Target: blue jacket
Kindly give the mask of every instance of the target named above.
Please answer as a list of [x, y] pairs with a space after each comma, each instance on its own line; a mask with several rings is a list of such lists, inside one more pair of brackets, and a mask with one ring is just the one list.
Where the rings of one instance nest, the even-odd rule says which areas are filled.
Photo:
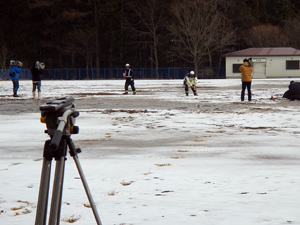
[[19, 74], [21, 71], [21, 67], [15, 66], [11, 66], [11, 73], [15, 73], [15, 76], [11, 77], [12, 81], [14, 79], [18, 79], [19, 75]]

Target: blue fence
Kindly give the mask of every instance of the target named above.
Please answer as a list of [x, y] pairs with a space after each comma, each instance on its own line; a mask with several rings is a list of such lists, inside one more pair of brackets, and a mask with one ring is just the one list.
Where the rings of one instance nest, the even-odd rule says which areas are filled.
[[[113, 68], [85, 69], [79, 68], [75, 69], [69, 68], [64, 69], [45, 69], [42, 76], [42, 80], [81, 80], [104, 79], [123, 79], [122, 73], [124, 72], [124, 68]], [[133, 72], [134, 70], [135, 79], [183, 79], [185, 74], [195, 69], [191, 67], [171, 67], [169, 68], [160, 68], [157, 72], [155, 68], [132, 68]], [[198, 70], [198, 79], [225, 79], [225, 67], [215, 67], [211, 68], [201, 67]], [[31, 74], [30, 69], [23, 69], [19, 75], [19, 79], [31, 79]], [[0, 76], [1, 80], [9, 80], [9, 68], [4, 70], [0, 70]]]

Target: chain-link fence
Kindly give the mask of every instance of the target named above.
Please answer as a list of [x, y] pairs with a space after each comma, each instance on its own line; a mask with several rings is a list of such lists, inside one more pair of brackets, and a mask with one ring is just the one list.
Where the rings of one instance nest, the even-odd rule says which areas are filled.
[[[84, 69], [80, 68], [76, 69], [70, 68], [66, 68], [64, 69], [46, 69], [43, 71], [42, 78], [44, 80], [81, 80], [104, 79], [123, 79], [124, 68], [114, 68]], [[158, 71], [154, 68], [132, 68], [132, 72], [133, 70], [135, 79], [182, 79], [190, 71], [195, 69], [191, 67], [171, 67], [169, 68], [160, 68]], [[198, 79], [225, 79], [225, 67], [218, 67], [208, 68], [200, 67], [198, 70]], [[22, 69], [19, 75], [19, 79], [31, 79], [31, 73], [30, 69]], [[0, 70], [0, 80], [9, 80], [9, 69]]]

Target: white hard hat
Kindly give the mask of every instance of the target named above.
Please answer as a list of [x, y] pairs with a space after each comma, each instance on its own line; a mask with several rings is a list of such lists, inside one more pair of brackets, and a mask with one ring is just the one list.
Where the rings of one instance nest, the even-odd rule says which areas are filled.
[[190, 74], [193, 75], [194, 75], [194, 71], [190, 71]]
[[130, 67], [130, 64], [126, 63], [128, 64], [125, 64], [125, 67]]

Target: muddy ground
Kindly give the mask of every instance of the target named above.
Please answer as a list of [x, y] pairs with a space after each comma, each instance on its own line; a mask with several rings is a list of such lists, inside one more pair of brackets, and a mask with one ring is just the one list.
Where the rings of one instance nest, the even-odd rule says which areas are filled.
[[[175, 83], [166, 83], [156, 87], [143, 87], [137, 88], [137, 96], [123, 96], [121, 88], [116, 89], [112, 92], [101, 89], [91, 92], [82, 92], [82, 89], [72, 89], [71, 93], [66, 93], [63, 97], [74, 97], [76, 100], [76, 108], [81, 109], [99, 109], [103, 110], [108, 109], [140, 109], [163, 110], [195, 110], [208, 113], [223, 112], [232, 112], [242, 110], [246, 108], [250, 110], [258, 110], [262, 107], [265, 111], [266, 105], [271, 105], [273, 109], [283, 107], [298, 105], [298, 101], [293, 102], [282, 98], [283, 94], [287, 89], [288, 81], [274, 80], [270, 85], [267, 81], [256, 84], [253, 82], [252, 87], [253, 101], [246, 105], [247, 101], [241, 103], [239, 99], [241, 86], [239, 81], [232, 85], [222, 86], [222, 82], [219, 86], [199, 86], [198, 89], [199, 96], [193, 97], [191, 92], [189, 97], [184, 96], [184, 87]], [[0, 114], [9, 115], [23, 113], [32, 113], [39, 112], [39, 106], [58, 97], [53, 98], [46, 95], [42, 100], [36, 100], [30, 99], [30, 96], [25, 96], [21, 94], [21, 98], [13, 98], [6, 94], [0, 95]], [[165, 94], [176, 96], [170, 102], [169, 98], [164, 99]], [[276, 101], [269, 101], [272, 94]]]
[[[88, 81], [82, 81], [89, 84], [74, 87], [74, 83], [65, 84], [64, 89], [44, 81], [43, 89], [44, 97], [41, 101], [31, 99], [29, 90], [27, 95], [21, 93], [21, 98], [13, 98], [3, 94], [0, 98], [0, 115], [26, 115], [26, 113], [40, 113], [39, 106], [54, 99], [47, 92], [54, 88], [62, 92], [64, 97], [74, 97], [77, 110], [83, 113], [88, 113], [87, 118], [79, 117], [77, 121], [83, 120], [94, 121], [95, 125], [88, 128], [92, 138], [82, 140], [79, 133], [77, 142], [80, 146], [88, 148], [91, 154], [95, 153], [95, 157], [99, 156], [99, 148], [103, 149], [100, 155], [119, 154], [121, 150], [131, 154], [139, 152], [141, 148], [150, 148], [154, 146], [179, 146], [185, 141], [191, 139], [198, 140], [199, 136], [205, 137], [217, 133], [228, 136], [228, 138], [220, 144], [229, 148], [243, 145], [244, 141], [232, 141], [233, 134], [247, 133], [259, 134], [259, 132], [275, 132], [277, 136], [281, 131], [276, 131], [276, 126], [272, 125], [271, 127], [261, 126], [252, 127], [251, 120], [242, 128], [233, 122], [227, 123], [232, 115], [243, 115], [245, 119], [253, 117], [253, 113], [264, 114], [274, 113], [274, 117], [280, 117], [279, 114], [289, 112], [298, 113], [299, 101], [291, 101], [282, 98], [283, 93], [287, 90], [288, 80], [254, 81], [252, 85], [253, 101], [240, 102], [241, 82], [238, 80], [223, 80], [213, 81], [201, 81], [198, 90], [199, 96], [193, 96], [190, 90], [190, 96], [185, 96], [181, 81], [164, 82], [154, 81], [149, 84], [145, 83], [137, 85], [137, 95], [133, 95], [130, 91], [128, 96], [123, 95], [123, 82], [119, 82], [112, 88], [113, 84], [107, 83], [97, 85]], [[193, 114], [204, 114], [217, 121], [205, 129], [201, 128], [205, 121], [194, 119]], [[193, 128], [189, 128], [190, 124], [176, 116], [181, 114], [190, 114], [193, 121], [199, 124], [198, 132], [193, 132]], [[129, 134], [143, 140], [145, 134], [151, 135], [150, 139], [148, 135], [146, 140], [137, 142], [127, 138], [125, 128], [132, 128]], [[103, 120], [109, 123], [109, 129], [103, 129], [101, 125]], [[103, 118], [92, 118], [92, 114], [102, 114]], [[205, 146], [215, 146], [219, 144], [213, 141], [209, 145], [207, 141]], [[179, 132], [175, 126], [187, 127]], [[221, 115], [225, 116], [223, 120], [219, 120]], [[194, 146], [202, 144], [194, 142]], [[255, 146], [255, 140], [250, 144]], [[164, 124], [170, 120], [170, 124]], [[272, 95], [274, 100], [269, 99]], [[214, 139], [210, 137], [205, 139]]]

